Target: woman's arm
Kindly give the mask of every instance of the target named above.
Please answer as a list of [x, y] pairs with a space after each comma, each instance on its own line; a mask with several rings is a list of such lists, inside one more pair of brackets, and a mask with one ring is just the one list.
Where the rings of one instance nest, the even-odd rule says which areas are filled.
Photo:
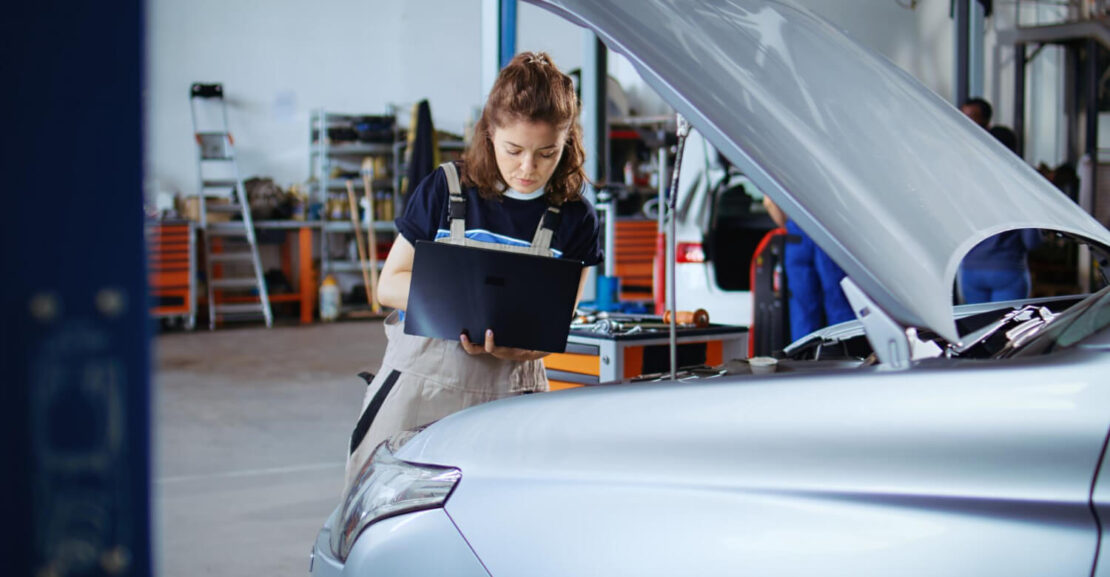
[[406, 310], [410, 286], [414, 252], [414, 247], [401, 235], [397, 235], [385, 262], [380, 277], [377, 298], [379, 303], [385, 306], [400, 310]]

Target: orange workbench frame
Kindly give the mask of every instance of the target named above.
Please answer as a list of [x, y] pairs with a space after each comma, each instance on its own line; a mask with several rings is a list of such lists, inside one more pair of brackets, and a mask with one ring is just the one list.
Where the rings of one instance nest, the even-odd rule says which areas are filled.
[[[271, 303], [300, 303], [300, 324], [309, 324], [313, 322], [316, 305], [316, 277], [312, 260], [313, 248], [312, 229], [320, 226], [314, 222], [300, 222], [290, 221], [279, 227], [266, 226], [266, 221], [255, 222], [256, 233], [259, 229], [286, 229], [286, 237], [281, 246], [282, 271], [287, 279], [293, 278], [294, 266], [297, 271], [297, 288], [294, 292], [269, 294], [268, 298]], [[240, 300], [248, 301], [256, 297], [232, 297], [218, 296], [220, 302], [236, 302]], [[297, 248], [295, 261], [292, 247], [295, 242]], [[207, 305], [207, 298], [202, 296], [202, 302]]]

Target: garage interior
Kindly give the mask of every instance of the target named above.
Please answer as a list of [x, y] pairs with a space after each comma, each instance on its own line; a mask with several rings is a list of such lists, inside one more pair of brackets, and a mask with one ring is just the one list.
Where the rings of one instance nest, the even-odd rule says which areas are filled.
[[[661, 201], [673, 173], [676, 115], [622, 55], [608, 51], [596, 36], [537, 7], [515, 0], [334, 1], [325, 3], [130, 0], [108, 14], [83, 6], [62, 17], [40, 6], [22, 7], [2, 26], [18, 49], [5, 58], [22, 87], [9, 89], [17, 129], [4, 136], [16, 219], [4, 232], [6, 287], [3, 355], [15, 386], [5, 389], [8, 452], [18, 463], [6, 485], [17, 498], [4, 508], [25, 527], [14, 543], [15, 575], [303, 575], [316, 532], [340, 499], [347, 446], [367, 385], [358, 373], [377, 371], [386, 342], [370, 279], [389, 253], [413, 178], [420, 178], [418, 147], [443, 160], [460, 158], [499, 66], [520, 51], [544, 51], [579, 83], [589, 178], [603, 186], [587, 195], [603, 212], [606, 262], [591, 273], [582, 307], [645, 317], [706, 309], [713, 331], [692, 320], [670, 348], [666, 331], [628, 346], [586, 334], [546, 363], [552, 390], [628, 381], [696, 365], [721, 366], [750, 355], [757, 341], [768, 355], [788, 344], [783, 335], [749, 335], [753, 310], [731, 311], [729, 303], [749, 302], [756, 279], [752, 256], [774, 223], [738, 181], [718, 179], [705, 205], [680, 209], [701, 219], [674, 247], [675, 267], [703, 266], [717, 283], [712, 307], [680, 284], [675, 307], [667, 294]], [[1110, 126], [1110, 6], [1101, 1], [800, 0], [954, 105], [979, 96], [993, 104], [995, 123], [1014, 129], [1017, 153], [1105, 225], [1110, 222], [1110, 163], [1099, 145]], [[1090, 254], [1050, 243], [1030, 255], [1034, 297], [1091, 291]], [[97, 441], [79, 442], [90, 426], [115, 447], [88, 469], [42, 465], [54, 442], [100, 455]], [[95, 380], [77, 408], [58, 401], [71, 379]], [[59, 521], [66, 511], [94, 507], [98, 522], [77, 527]], [[60, 161], [60, 134], [77, 145]], [[610, 368], [596, 360], [611, 355], [624, 363]]]

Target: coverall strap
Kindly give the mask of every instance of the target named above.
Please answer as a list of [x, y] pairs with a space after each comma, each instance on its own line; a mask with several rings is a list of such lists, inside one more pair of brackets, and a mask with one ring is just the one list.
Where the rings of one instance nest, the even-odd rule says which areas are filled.
[[451, 244], [465, 244], [465, 227], [466, 199], [462, 192], [457, 168], [453, 162], [447, 162], [440, 165], [443, 169], [447, 178], [449, 193], [449, 199], [450, 239]]

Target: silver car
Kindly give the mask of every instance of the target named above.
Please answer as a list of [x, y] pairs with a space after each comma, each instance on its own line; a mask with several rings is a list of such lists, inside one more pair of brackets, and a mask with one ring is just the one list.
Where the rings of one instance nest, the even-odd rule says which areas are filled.
[[680, 575], [871, 576], [1110, 576], [1110, 562], [1100, 557], [1104, 520], [1110, 520], [1110, 475], [1102, 475], [1110, 422], [1110, 288], [1083, 297], [952, 310], [952, 282], [962, 256], [982, 239], [1008, 229], [1039, 228], [1084, 241], [1100, 251], [1110, 246], [1110, 233], [959, 112], [892, 64], [860, 47], [826, 22], [787, 2], [760, 0], [539, 0], [533, 2], [594, 30], [612, 50], [625, 54], [647, 81], [829, 253], [849, 275], [844, 287], [860, 320], [796, 342], [775, 374], [595, 387], [515, 398], [475, 407], [383, 444], [319, 535], [313, 553], [313, 575], [672, 576]]

